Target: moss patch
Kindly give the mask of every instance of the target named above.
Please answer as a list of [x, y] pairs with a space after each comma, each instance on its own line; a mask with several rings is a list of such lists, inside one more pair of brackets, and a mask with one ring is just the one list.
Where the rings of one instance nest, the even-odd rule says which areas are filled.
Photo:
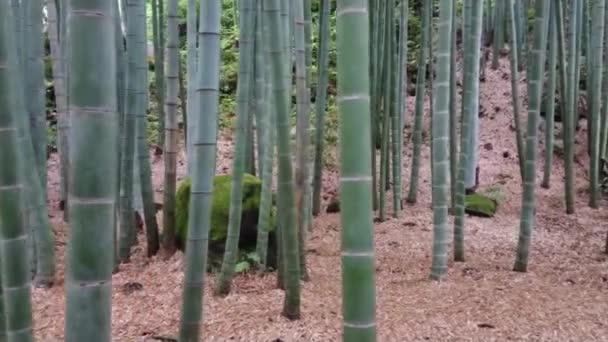
[[[221, 260], [227, 235], [229, 217], [232, 181], [232, 175], [219, 175], [214, 178], [212, 200], [212, 213], [209, 240], [209, 256], [210, 264], [214, 265], [216, 258]], [[257, 239], [257, 225], [262, 183], [260, 179], [250, 174], [245, 174], [243, 180], [243, 197], [239, 249], [247, 252], [255, 250]], [[184, 250], [187, 236], [191, 181], [190, 178], [186, 178], [179, 184], [176, 197], [176, 242], [179, 249]], [[269, 239], [269, 263], [274, 254], [274, 210], [271, 210], [271, 233]]]
[[497, 208], [497, 204], [496, 200], [484, 195], [476, 193], [465, 195], [465, 212], [469, 214], [474, 216], [487, 217], [492, 217], [495, 215]]

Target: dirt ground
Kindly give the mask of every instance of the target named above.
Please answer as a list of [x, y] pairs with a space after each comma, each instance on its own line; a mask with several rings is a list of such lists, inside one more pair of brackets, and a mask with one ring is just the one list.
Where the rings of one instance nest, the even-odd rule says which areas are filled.
[[[608, 229], [607, 211], [587, 208], [586, 171], [579, 165], [587, 165], [584, 144], [577, 146], [576, 214], [567, 216], [564, 207], [563, 164], [559, 156], [554, 159], [551, 189], [537, 188], [537, 213], [528, 274], [512, 272], [518, 233], [521, 198], [521, 188], [514, 137], [508, 62], [504, 58], [498, 71], [488, 69], [485, 82], [480, 85], [482, 110], [480, 147], [481, 189], [499, 184], [506, 198], [493, 219], [468, 217], [466, 223], [466, 263], [450, 263], [448, 276], [440, 283], [428, 280], [432, 235], [432, 218], [430, 208], [430, 173], [428, 140], [423, 150], [418, 203], [405, 206], [401, 216], [375, 225], [378, 336], [381, 341], [608, 341], [608, 256], [602, 253]], [[204, 309], [204, 335], [207, 341], [336, 341], [341, 340], [341, 296], [340, 219], [339, 214], [323, 214], [316, 218], [308, 246], [310, 281], [302, 285], [302, 320], [291, 322], [281, 317], [283, 293], [275, 287], [275, 273], [261, 277], [254, 274], [237, 276], [231, 293], [227, 298], [216, 298], [211, 295], [215, 277], [208, 276]], [[123, 266], [113, 279], [113, 332], [116, 341], [152, 341], [159, 336], [176, 336], [179, 324], [184, 263], [181, 252], [169, 260], [147, 259], [143, 252], [144, 242], [140, 236], [141, 244], [135, 249], [132, 263]], [[51, 164], [50, 196], [57, 243], [58, 283], [53, 289], [33, 289], [36, 333], [39, 341], [63, 341], [65, 301], [63, 283], [64, 254], [67, 240], [66, 228], [57, 209], [57, 159], [54, 155]], [[230, 168], [232, 142], [224, 136], [219, 145], [218, 173], [226, 173]], [[338, 172], [330, 169], [324, 176], [324, 188], [329, 197], [337, 192]], [[411, 155], [411, 139], [405, 147], [404, 192], [408, 189]], [[158, 197], [162, 194], [162, 160], [156, 159], [153, 166]], [[541, 132], [537, 178], [539, 185], [542, 173], [543, 136]], [[408, 116], [410, 123], [414, 99], [410, 97]], [[135, 282], [144, 286], [141, 290], [129, 291]], [[519, 86], [525, 98], [525, 80]], [[582, 128], [578, 140], [583, 141], [585, 133]], [[184, 165], [180, 162], [179, 173], [184, 175]]]

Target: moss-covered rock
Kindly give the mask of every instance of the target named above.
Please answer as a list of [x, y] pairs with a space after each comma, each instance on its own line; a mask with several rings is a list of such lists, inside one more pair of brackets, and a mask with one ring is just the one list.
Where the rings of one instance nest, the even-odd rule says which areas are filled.
[[487, 217], [492, 217], [495, 215], [497, 208], [497, 203], [495, 199], [477, 193], [473, 193], [465, 196], [465, 212], [469, 214], [474, 216]]
[[[232, 179], [232, 175], [219, 175], [214, 178], [214, 184], [212, 200], [212, 213], [209, 240], [209, 263], [212, 267], [221, 262], [228, 228]], [[251, 174], [245, 174], [243, 181], [243, 198], [239, 249], [244, 252], [255, 251], [257, 238], [257, 227], [262, 181]], [[184, 250], [187, 236], [191, 181], [187, 177], [179, 184], [176, 197], [176, 242], [179, 249]], [[270, 228], [268, 255], [268, 265], [273, 267], [276, 262], [276, 243], [274, 233], [274, 223]], [[274, 213], [271, 217], [271, 222], [274, 222]]]

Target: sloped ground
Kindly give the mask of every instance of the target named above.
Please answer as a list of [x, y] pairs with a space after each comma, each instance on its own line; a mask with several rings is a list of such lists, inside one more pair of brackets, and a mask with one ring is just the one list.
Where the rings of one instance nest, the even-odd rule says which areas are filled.
[[[518, 231], [521, 190], [512, 122], [508, 64], [495, 71], [488, 70], [486, 82], [481, 85], [481, 103], [485, 110], [481, 125], [481, 189], [499, 184], [506, 198], [493, 219], [466, 218], [466, 263], [450, 263], [448, 276], [440, 283], [429, 281], [432, 228], [430, 205], [430, 174], [428, 145], [424, 148], [418, 204], [405, 207], [401, 217], [377, 224], [375, 230], [378, 334], [380, 341], [608, 341], [608, 257], [602, 253], [608, 227], [606, 211], [588, 209], [585, 170], [577, 169], [577, 214], [566, 216], [563, 201], [563, 164], [559, 158], [555, 158], [551, 189], [537, 188], [537, 212], [529, 272], [525, 274], [512, 272]], [[275, 288], [275, 274], [262, 277], [253, 274], [236, 277], [231, 295], [223, 299], [206, 295], [204, 334], [208, 341], [339, 341], [341, 334], [340, 222], [337, 214], [324, 214], [316, 218], [308, 250], [311, 281], [303, 284], [301, 321], [290, 322], [280, 316], [283, 294]], [[168, 261], [145, 258], [142, 240], [130, 264], [124, 265], [113, 280], [113, 328], [116, 341], [153, 341], [152, 336], [177, 336], [184, 265], [181, 252]], [[34, 289], [36, 334], [40, 341], [63, 341], [64, 311], [63, 265], [67, 231], [59, 219], [60, 213], [53, 212], [56, 229], [59, 274], [57, 286], [50, 290]], [[224, 138], [219, 147], [218, 172], [225, 173], [230, 169], [231, 142]], [[325, 193], [336, 194], [338, 178], [337, 171], [327, 171], [324, 178]], [[56, 166], [52, 163], [51, 195], [56, 209]], [[156, 185], [162, 184], [162, 161], [156, 160], [154, 166]], [[587, 165], [583, 145], [577, 148], [579, 164]], [[211, 275], [207, 280], [206, 294], [211, 294], [215, 278]], [[130, 282], [140, 283], [144, 289], [128, 292]], [[411, 142], [407, 142], [405, 164], [410, 165]], [[407, 188], [410, 171], [407, 166], [403, 176]], [[538, 162], [537, 180], [540, 184], [542, 162]], [[583, 141], [585, 131], [580, 131], [579, 141]], [[543, 149], [542, 140], [539, 146], [539, 158]], [[520, 88], [525, 96], [524, 81]], [[411, 110], [413, 98], [409, 98]]]

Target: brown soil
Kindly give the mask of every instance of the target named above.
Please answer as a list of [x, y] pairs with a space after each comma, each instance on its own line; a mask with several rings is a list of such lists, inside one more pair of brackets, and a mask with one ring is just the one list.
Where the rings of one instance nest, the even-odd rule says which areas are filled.
[[[493, 219], [466, 218], [466, 263], [450, 263], [448, 276], [440, 283], [429, 280], [432, 222], [430, 207], [430, 174], [428, 140], [424, 149], [418, 203], [404, 208], [401, 217], [377, 224], [375, 230], [378, 334], [381, 341], [608, 341], [608, 257], [602, 253], [608, 227], [606, 210], [593, 210], [587, 207], [586, 171], [579, 166], [576, 179], [577, 203], [575, 215], [565, 216], [562, 160], [556, 157], [554, 162], [551, 189], [537, 188], [537, 214], [528, 274], [512, 272], [518, 233], [521, 198], [521, 188], [514, 137], [509, 78], [502, 75], [510, 73], [505, 59], [499, 71], [487, 70], [486, 82], [481, 85], [481, 102], [487, 114], [482, 118], [480, 143], [481, 189], [501, 183], [506, 198]], [[211, 296], [215, 276], [207, 277], [204, 334], [209, 341], [337, 341], [341, 339], [340, 214], [323, 214], [316, 218], [308, 246], [310, 282], [303, 283], [301, 320], [292, 322], [281, 317], [283, 293], [275, 287], [275, 274], [260, 276], [253, 274], [237, 276], [231, 295], [223, 299]], [[140, 236], [140, 245], [135, 249], [132, 263], [123, 266], [113, 279], [113, 333], [117, 341], [152, 341], [154, 336], [176, 336], [179, 324], [184, 262], [181, 252], [166, 262], [157, 257], [148, 260], [143, 253], [144, 241]], [[40, 341], [63, 341], [65, 299], [63, 285], [64, 252], [67, 240], [66, 229], [57, 210], [57, 159], [54, 155], [50, 165], [50, 197], [57, 241], [58, 285], [51, 289], [35, 289], [33, 295], [35, 311], [36, 335]], [[232, 143], [225, 136], [219, 144], [218, 173], [227, 173], [230, 168]], [[329, 199], [337, 192], [338, 174], [335, 169], [325, 172], [324, 187]], [[156, 158], [153, 169], [158, 199], [162, 194], [162, 161]], [[412, 141], [407, 141], [403, 182], [407, 190]], [[587, 166], [585, 146], [581, 143], [577, 148], [579, 163]], [[543, 147], [541, 132], [537, 178], [540, 185]], [[525, 81], [521, 81], [521, 98], [525, 98]], [[410, 114], [413, 110], [413, 98], [408, 98]], [[584, 141], [585, 131], [580, 131], [578, 141]], [[128, 283], [139, 283], [144, 287], [140, 290]], [[179, 167], [180, 176], [184, 174], [184, 164]], [[488, 143], [493, 144], [490, 150], [482, 147]]]

